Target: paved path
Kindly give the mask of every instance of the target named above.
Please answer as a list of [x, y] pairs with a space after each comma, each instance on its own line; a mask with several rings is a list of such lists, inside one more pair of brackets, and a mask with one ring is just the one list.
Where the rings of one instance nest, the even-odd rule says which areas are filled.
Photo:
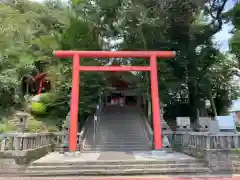
[[139, 177], [41, 177], [43, 178], [39, 177], [30, 178], [32, 177], [27, 178], [27, 177], [22, 178], [18, 177], [14, 178], [6, 177], [0, 177], [0, 180], [240, 180], [240, 175], [228, 176], [225, 175], [221, 176], [213, 176], [209, 177], [205, 176], [199, 177], [178, 177], [160, 176], [156, 176], [150, 177], [152, 176], [143, 177], [145, 176]]
[[135, 160], [135, 158], [132, 152], [121, 152], [107, 151], [105, 152], [100, 152], [100, 154], [98, 160], [110, 160], [108, 159], [113, 160]]
[[175, 152], [163, 152], [155, 153], [151, 151], [130, 151], [126, 152], [120, 151], [102, 151], [104, 152], [100, 152], [76, 153], [71, 153], [61, 154], [57, 152], [53, 152], [35, 161], [35, 163], [54, 163], [73, 162], [77, 162], [98, 161], [103, 161], [132, 160], [140, 161], [145, 160], [171, 160], [169, 161], [176, 160], [191, 160], [196, 159], [181, 153]]

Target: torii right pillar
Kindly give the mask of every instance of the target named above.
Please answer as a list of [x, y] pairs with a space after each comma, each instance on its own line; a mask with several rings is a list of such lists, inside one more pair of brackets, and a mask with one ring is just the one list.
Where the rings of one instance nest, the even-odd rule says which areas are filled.
[[160, 114], [160, 103], [159, 99], [158, 80], [158, 72], [156, 55], [151, 55], [150, 60], [150, 73], [151, 87], [152, 113], [153, 126], [154, 136], [154, 148], [155, 150], [159, 150], [162, 149], [162, 134]]

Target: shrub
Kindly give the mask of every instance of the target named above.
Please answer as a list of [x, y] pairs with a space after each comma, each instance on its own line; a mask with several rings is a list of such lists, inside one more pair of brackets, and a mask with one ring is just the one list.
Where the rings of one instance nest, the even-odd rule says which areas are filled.
[[30, 110], [32, 114], [37, 115], [42, 115], [46, 114], [47, 107], [44, 103], [38, 102], [32, 102], [30, 106]]
[[56, 94], [52, 93], [44, 93], [40, 95], [40, 101], [38, 102], [40, 102], [47, 105], [49, 104], [53, 104], [55, 102], [56, 98]]

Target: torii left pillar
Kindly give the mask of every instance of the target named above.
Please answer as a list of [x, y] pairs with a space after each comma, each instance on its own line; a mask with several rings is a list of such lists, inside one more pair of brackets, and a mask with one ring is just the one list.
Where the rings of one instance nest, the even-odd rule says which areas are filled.
[[[56, 57], [63, 58], [73, 58], [72, 77], [71, 107], [70, 114], [70, 121], [69, 144], [69, 150], [73, 152], [77, 150], [77, 142], [78, 120], [79, 89], [80, 79], [79, 71], [98, 71], [96, 72], [105, 71], [149, 71], [150, 73], [151, 86], [152, 106], [153, 127], [154, 135], [154, 149], [158, 150], [162, 149], [162, 135], [161, 128], [159, 95], [158, 86], [158, 79], [157, 70], [158, 72], [157, 63], [157, 57], [164, 58], [171, 58], [175, 56], [175, 51], [56, 51], [55, 53]], [[80, 58], [150, 58], [150, 66], [80, 66]]]

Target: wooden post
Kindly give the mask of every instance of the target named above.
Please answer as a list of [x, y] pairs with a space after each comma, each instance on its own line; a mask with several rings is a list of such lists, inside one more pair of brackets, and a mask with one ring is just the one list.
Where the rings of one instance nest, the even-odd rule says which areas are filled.
[[154, 55], [153, 54], [150, 58], [150, 65], [151, 69], [150, 73], [151, 81], [151, 88], [152, 106], [152, 114], [154, 137], [154, 148], [155, 150], [159, 150], [162, 149], [162, 132], [160, 120], [160, 103], [159, 99], [158, 82], [158, 78], [157, 71], [158, 71], [157, 67], [156, 56]]
[[72, 76], [72, 85], [71, 100], [70, 119], [69, 139], [69, 151], [74, 152], [76, 151], [77, 147], [77, 141], [78, 123], [78, 112], [79, 94], [79, 89], [80, 77], [79, 68], [80, 64], [79, 60], [79, 55], [75, 54], [74, 55], [73, 59]]

